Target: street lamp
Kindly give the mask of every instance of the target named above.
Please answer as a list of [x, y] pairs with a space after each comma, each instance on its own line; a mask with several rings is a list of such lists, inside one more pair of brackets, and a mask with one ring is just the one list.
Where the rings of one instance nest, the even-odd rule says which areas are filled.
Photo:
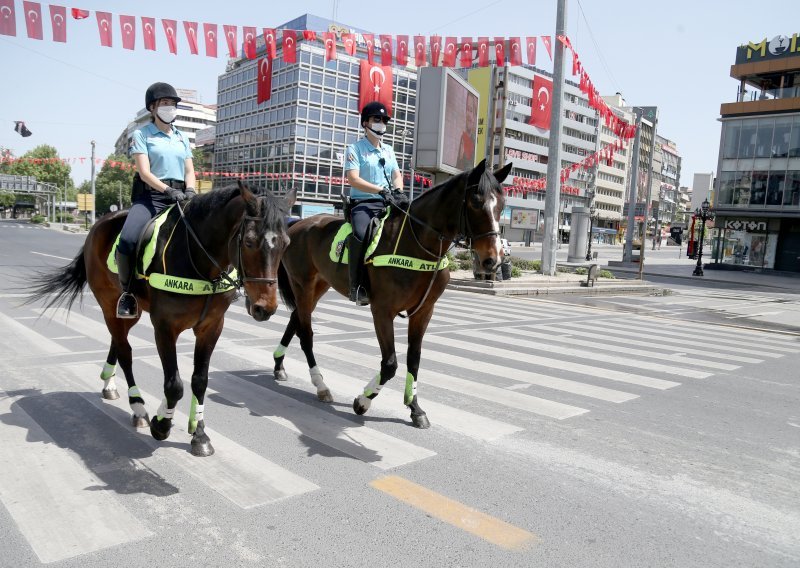
[[595, 190], [590, 188], [586, 190], [586, 201], [589, 208], [590, 216], [590, 221], [588, 237], [588, 245], [586, 257], [587, 262], [591, 260], [591, 249], [592, 239], [593, 221], [596, 210], [593, 204], [593, 200], [595, 195]]
[[710, 210], [710, 203], [706, 198], [702, 203], [700, 208], [696, 210], [696, 216], [701, 219], [701, 227], [699, 239], [699, 246], [697, 254], [697, 263], [693, 273], [694, 276], [703, 276], [702, 258], [704, 234], [706, 221], [714, 219], [714, 212]]

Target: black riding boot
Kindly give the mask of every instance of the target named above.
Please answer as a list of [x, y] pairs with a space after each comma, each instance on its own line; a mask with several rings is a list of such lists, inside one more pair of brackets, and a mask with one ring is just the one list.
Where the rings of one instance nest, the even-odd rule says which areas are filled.
[[369, 305], [369, 300], [367, 292], [362, 283], [361, 276], [363, 272], [363, 257], [364, 243], [353, 235], [350, 235], [348, 255], [350, 285], [349, 300], [356, 303], [357, 306], [364, 306]]
[[116, 258], [119, 279], [123, 292], [118, 301], [117, 306], [117, 318], [126, 319], [132, 319], [138, 317], [138, 307], [136, 297], [129, 291], [132, 280], [133, 268], [132, 255], [125, 255], [117, 251]]

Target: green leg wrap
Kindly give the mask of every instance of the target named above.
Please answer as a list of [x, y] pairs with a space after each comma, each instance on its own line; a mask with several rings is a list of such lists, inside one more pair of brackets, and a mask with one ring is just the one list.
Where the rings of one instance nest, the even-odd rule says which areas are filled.
[[404, 394], [404, 404], [407, 406], [411, 404], [413, 400], [416, 395], [416, 380], [414, 376], [409, 372], [407, 372], [406, 379]]
[[279, 344], [277, 348], [275, 350], [273, 354], [274, 359], [275, 358], [280, 358], [284, 356], [287, 349], [287, 346], [285, 346], [281, 344]]
[[107, 361], [104, 365], [100, 378], [105, 381], [109, 379], [115, 375], [115, 371], [116, 365], [110, 365]]
[[192, 395], [188, 427], [188, 433], [194, 434], [197, 428], [198, 422], [203, 419], [203, 415], [204, 405], [199, 405], [196, 397]]

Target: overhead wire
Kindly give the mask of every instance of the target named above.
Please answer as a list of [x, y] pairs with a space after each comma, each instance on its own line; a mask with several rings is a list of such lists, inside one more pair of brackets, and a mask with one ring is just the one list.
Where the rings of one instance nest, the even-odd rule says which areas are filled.
[[594, 35], [581, 3], [581, 0], [577, 0], [580, 12], [586, 25], [586, 29], [595, 48], [598, 57], [601, 63], [609, 77], [617, 92], [621, 92], [619, 85], [604, 57], [599, 45]]

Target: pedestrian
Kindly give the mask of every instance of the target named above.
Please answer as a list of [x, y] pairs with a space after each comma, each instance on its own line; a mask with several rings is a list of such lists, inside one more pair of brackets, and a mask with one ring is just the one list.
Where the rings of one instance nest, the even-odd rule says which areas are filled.
[[119, 279], [123, 292], [117, 303], [117, 318], [137, 318], [138, 306], [135, 296], [129, 291], [135, 276], [135, 257], [136, 243], [144, 227], [156, 215], [172, 204], [182, 202], [195, 196], [195, 175], [190, 146], [187, 137], [173, 126], [177, 116], [177, 104], [181, 99], [174, 88], [167, 83], [157, 82], [148, 87], [145, 94], [145, 108], [151, 113], [151, 122], [133, 133], [131, 151], [135, 160], [135, 173], [131, 198], [132, 204], [122, 229], [116, 252]]
[[391, 119], [385, 106], [379, 102], [370, 102], [363, 107], [361, 113], [361, 125], [364, 129], [364, 136], [347, 148], [345, 172], [350, 188], [350, 220], [353, 232], [349, 244], [349, 268], [350, 286], [349, 299], [359, 305], [368, 305], [369, 301], [368, 294], [361, 281], [365, 235], [372, 218], [384, 215], [387, 201], [405, 209], [410, 201], [403, 190], [402, 174], [399, 168], [392, 145], [382, 143], [382, 138]]

